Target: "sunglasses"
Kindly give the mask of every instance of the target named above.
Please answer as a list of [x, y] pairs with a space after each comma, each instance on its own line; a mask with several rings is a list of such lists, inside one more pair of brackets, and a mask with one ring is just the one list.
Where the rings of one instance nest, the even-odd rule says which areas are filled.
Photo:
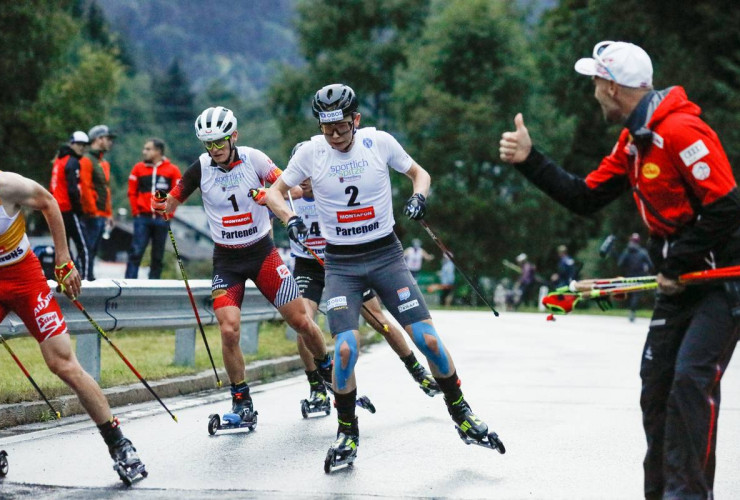
[[618, 83], [617, 79], [601, 56], [602, 52], [612, 43], [607, 41], [596, 45], [593, 52], [593, 59], [595, 59], [599, 65], [603, 67], [613, 81]]
[[227, 136], [221, 139], [213, 141], [203, 141], [205, 148], [209, 151], [215, 148], [218, 149], [223, 149], [230, 139], [230, 136]]
[[328, 136], [332, 136], [335, 132], [340, 135], [344, 135], [352, 129], [352, 121], [346, 122], [324, 123], [320, 124], [320, 128], [323, 134]]

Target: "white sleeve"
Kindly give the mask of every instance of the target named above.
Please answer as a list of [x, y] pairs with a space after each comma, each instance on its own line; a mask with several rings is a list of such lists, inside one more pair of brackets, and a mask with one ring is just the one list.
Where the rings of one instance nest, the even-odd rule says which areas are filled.
[[281, 177], [284, 183], [289, 187], [294, 187], [307, 178], [311, 176], [311, 169], [314, 153], [314, 145], [310, 142], [298, 149], [294, 155], [290, 160], [286, 168]]
[[411, 167], [414, 162], [410, 156], [403, 148], [397, 140], [390, 134], [384, 131], [377, 131], [377, 140], [379, 149], [381, 156], [385, 158], [389, 166], [400, 173], [406, 173]]

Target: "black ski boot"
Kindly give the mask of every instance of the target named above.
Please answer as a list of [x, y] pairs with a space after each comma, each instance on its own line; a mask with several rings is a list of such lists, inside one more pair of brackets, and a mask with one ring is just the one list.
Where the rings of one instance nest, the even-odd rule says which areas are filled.
[[4, 450], [0, 450], [0, 477], [4, 477], [8, 474], [9, 466], [7, 458], [7, 452]]
[[328, 354], [324, 361], [315, 359], [317, 370], [322, 379], [325, 386], [332, 394], [334, 393], [332, 380], [333, 370], [333, 359]]
[[109, 448], [109, 452], [112, 458], [115, 462], [113, 468], [118, 474], [122, 482], [127, 486], [131, 486], [134, 480], [139, 476], [143, 478], [147, 477], [148, 473], [146, 470], [130, 440], [126, 438], [122, 438]]
[[474, 444], [495, 449], [501, 454], [505, 453], [505, 448], [495, 432], [489, 433], [487, 424], [477, 417], [472, 411], [469, 405], [462, 395], [458, 400], [452, 403], [448, 403], [448, 411], [456, 425], [456, 429], [461, 439], [467, 444]]
[[412, 368], [407, 368], [412, 377], [418, 384], [422, 391], [430, 397], [433, 397], [442, 392], [438, 384], [429, 371], [421, 364], [417, 362]]
[[301, 400], [301, 411], [303, 418], [308, 418], [309, 414], [322, 412], [326, 415], [331, 414], [331, 399], [327, 393], [327, 389], [321, 381], [310, 381], [311, 389], [309, 398]]
[[232, 393], [232, 408], [231, 413], [225, 413], [222, 420], [217, 413], [209, 415], [208, 429], [209, 435], [214, 435], [219, 430], [239, 429], [246, 427], [251, 431], [256, 427], [258, 419], [258, 412], [254, 410], [252, 400], [248, 393], [238, 392]]
[[345, 465], [350, 466], [352, 465], [357, 455], [357, 450], [359, 443], [359, 436], [358, 421], [356, 417], [353, 422], [344, 422], [340, 420], [337, 433], [337, 438], [328, 451], [324, 463], [324, 470], [327, 474], [335, 469]]

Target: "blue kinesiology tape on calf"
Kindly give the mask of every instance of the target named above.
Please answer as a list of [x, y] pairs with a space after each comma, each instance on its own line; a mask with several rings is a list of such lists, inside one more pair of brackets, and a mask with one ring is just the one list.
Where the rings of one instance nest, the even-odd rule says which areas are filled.
[[[414, 343], [430, 362], [434, 364], [442, 375], [449, 375], [450, 365], [442, 341], [433, 326], [427, 323], [421, 322], [416, 322], [411, 325]], [[429, 345], [430, 343], [436, 348], [434, 349]]]
[[[334, 371], [338, 390], [345, 390], [347, 381], [353, 372], [358, 356], [358, 347], [355, 335], [352, 330], [347, 330], [336, 335], [335, 340]], [[341, 348], [346, 344], [349, 349], [349, 358], [346, 362], [341, 356]]]

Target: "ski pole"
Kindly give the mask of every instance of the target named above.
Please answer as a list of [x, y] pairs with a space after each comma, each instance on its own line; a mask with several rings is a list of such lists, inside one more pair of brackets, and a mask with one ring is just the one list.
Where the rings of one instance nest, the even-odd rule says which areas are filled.
[[453, 255], [440, 239], [438, 237], [425, 220], [419, 219], [418, 221], [441, 250], [452, 262], [457, 270], [460, 272], [468, 283], [487, 306], [491, 309], [495, 316], [499, 317], [499, 314], [493, 306], [488, 301], [480, 290], [460, 267], [454, 259]]
[[[381, 322], [367, 307], [363, 302], [362, 308], [381, 328], [384, 332], [389, 333], [389, 326], [385, 323]], [[303, 241], [298, 243], [315, 258], [324, 269], [325, 266], [324, 261], [307, 245]], [[292, 196], [288, 189], [288, 197], [292, 211], [296, 214]]]
[[102, 328], [90, 315], [81, 303], [76, 299], [71, 299], [74, 305], [78, 308], [106, 342], [109, 344], [128, 367], [138, 378], [146, 388], [156, 399], [169, 414], [175, 422], [179, 422], [176, 417], [168, 408], [151, 387], [148, 383], [130, 362], [120, 350], [110, 339]]
[[[217, 387], [222, 387], [222, 383], [218, 375], [201, 320], [189, 283], [183, 263], [179, 253], [175, 238], [170, 225], [169, 219], [166, 214], [162, 214], [167, 224], [169, 235], [173, 248], [189, 298], [205, 347], [217, 381]], [[156, 190], [154, 197], [158, 200], [166, 199], [167, 194], [160, 190]]]
[[8, 344], [2, 335], [0, 335], [0, 341], [4, 346], [10, 355], [14, 360], [34, 388], [51, 410], [56, 420], [61, 418], [60, 412], [56, 411], [40, 388], [25, 367], [18, 358]]

